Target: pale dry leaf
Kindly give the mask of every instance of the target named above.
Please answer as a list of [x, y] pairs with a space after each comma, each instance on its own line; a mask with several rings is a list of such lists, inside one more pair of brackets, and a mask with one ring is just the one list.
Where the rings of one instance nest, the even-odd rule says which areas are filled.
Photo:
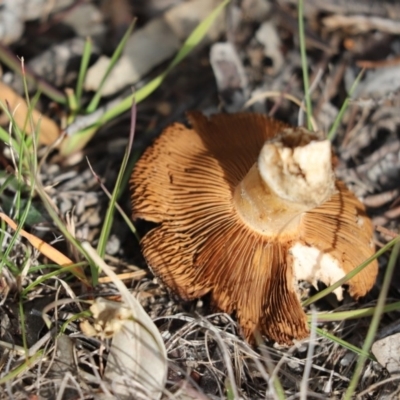
[[265, 56], [271, 58], [273, 62], [272, 67], [268, 68], [268, 74], [275, 75], [281, 72], [284, 62], [285, 62], [283, 53], [282, 52], [282, 45], [275, 24], [271, 21], [266, 21], [261, 24], [260, 28], [256, 31], [256, 38], [264, 47], [264, 52]]
[[37, 19], [42, 18], [52, 12], [56, 12], [70, 6], [75, 0], [0, 0], [0, 42], [7, 45], [13, 43], [21, 38], [24, 31], [24, 22]]
[[375, 342], [372, 347], [372, 352], [378, 361], [383, 367], [387, 369], [390, 374], [400, 374], [400, 333], [398, 333], [393, 335], [389, 336]]
[[351, 16], [345, 15], [333, 15], [324, 18], [323, 21], [324, 26], [330, 31], [339, 30], [344, 30], [348, 34], [356, 35], [360, 34], [364, 34], [370, 31], [374, 31], [374, 30], [391, 34], [400, 34], [400, 22], [386, 18], [374, 17], [362, 15], [355, 15]]
[[[160, 17], [152, 19], [148, 24], [134, 32], [127, 42], [122, 55], [114, 67], [102, 89], [102, 96], [111, 95], [129, 85], [136, 83], [153, 68], [174, 55], [180, 48], [183, 42], [195, 27], [216, 7], [220, 4], [220, 0], [192, 0], [187, 2], [183, 2], [173, 7]], [[96, 91], [102, 81], [104, 74], [109, 66], [110, 59], [103, 56], [88, 71], [85, 82], [85, 89]], [[207, 33], [208, 41], [216, 38], [223, 30], [224, 26], [222, 15]]]
[[[354, 92], [353, 97], [355, 99], [361, 98], [365, 99], [380, 99], [389, 95], [399, 90], [400, 88], [400, 68], [397, 66], [387, 67], [368, 71], [365, 75], [365, 79], [358, 84]], [[347, 92], [349, 91], [351, 86], [354, 81], [350, 67], [346, 73], [345, 80]]]
[[[138, 301], [129, 291], [124, 284], [88, 243], [84, 241], [82, 245], [89, 255], [103, 271], [107, 275], [111, 278], [121, 295], [123, 304], [101, 300], [97, 302], [94, 315], [98, 317], [95, 326], [96, 330], [103, 329], [103, 333], [113, 336], [112, 343], [105, 370], [104, 379], [109, 384], [112, 391], [120, 399], [131, 399], [134, 394], [136, 398], [140, 392], [145, 398], [159, 399], [162, 395], [166, 380], [167, 372], [167, 361], [166, 350], [160, 333], [155, 325]], [[107, 395], [100, 397], [105, 400]]]
[[210, 61], [214, 74], [220, 95], [224, 102], [226, 110], [229, 112], [237, 112], [242, 108], [245, 101], [249, 97], [248, 88], [248, 82], [243, 65], [233, 45], [228, 42], [218, 42], [213, 44], [210, 51]]

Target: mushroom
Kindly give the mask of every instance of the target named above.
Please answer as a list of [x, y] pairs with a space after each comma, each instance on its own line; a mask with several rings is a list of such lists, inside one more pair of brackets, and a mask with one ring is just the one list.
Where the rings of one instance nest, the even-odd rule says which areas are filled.
[[[155, 274], [174, 292], [187, 301], [210, 293], [213, 305], [227, 313], [235, 313], [245, 337], [251, 341], [256, 331], [281, 344], [291, 344], [294, 339], [302, 339], [308, 335], [307, 319], [300, 302], [297, 285], [302, 279], [315, 285], [318, 281], [331, 285], [374, 254], [372, 225], [361, 202], [333, 175], [331, 143], [302, 127], [292, 127], [263, 115], [246, 113], [214, 115], [209, 119], [198, 112], [190, 112], [188, 116], [192, 129], [178, 123], [169, 126], [143, 155], [135, 167], [130, 181], [132, 192], [133, 219], [139, 218], [159, 224], [144, 236], [141, 243], [146, 261]], [[366, 294], [375, 283], [378, 262], [374, 261], [348, 281], [349, 293], [356, 299]], [[334, 291], [340, 300], [342, 294], [342, 287]]]

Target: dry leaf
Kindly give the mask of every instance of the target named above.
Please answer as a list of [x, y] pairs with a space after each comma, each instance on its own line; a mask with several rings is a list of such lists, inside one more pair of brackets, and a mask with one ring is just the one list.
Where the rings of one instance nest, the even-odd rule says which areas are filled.
[[391, 375], [400, 373], [400, 333], [396, 333], [396, 334], [388, 336], [375, 342], [373, 345], [371, 350], [374, 355], [380, 364], [385, 368], [386, 368]]
[[[25, 99], [23, 98], [7, 85], [0, 81], [0, 100], [6, 108], [9, 104], [9, 110], [13, 116], [15, 123], [20, 129], [29, 134], [32, 134], [32, 125], [28, 119], [29, 111]], [[36, 110], [33, 110], [31, 114], [33, 125], [33, 129], [39, 129], [39, 142], [45, 145], [49, 145], [55, 142], [60, 137], [60, 129], [56, 123]], [[2, 117], [8, 119], [7, 115], [3, 112]]]
[[[27, 239], [31, 244], [33, 246], [49, 259], [59, 265], [63, 267], [67, 267], [76, 264], [63, 254], [47, 243], [22, 229], [20, 229], [19, 234], [23, 237]], [[90, 285], [81, 267], [75, 267], [71, 268], [71, 272], [85, 284], [85, 285], [90, 286]], [[17, 230], [17, 224], [13, 220], [3, 213], [0, 213], [0, 218], [4, 220], [13, 230]]]
[[[128, 40], [121, 57], [112, 70], [102, 89], [102, 96], [109, 96], [121, 89], [138, 81], [153, 68], [174, 55], [180, 48], [183, 42], [200, 21], [204, 19], [216, 7], [220, 4], [220, 0], [192, 0], [181, 2], [168, 10], [158, 18], [154, 18], [143, 27], [136, 29]], [[109, 66], [111, 60], [103, 55], [88, 71], [85, 82], [85, 89], [97, 91], [105, 72]], [[207, 40], [214, 39], [220, 35], [224, 27], [223, 18], [221, 15], [207, 33]]]

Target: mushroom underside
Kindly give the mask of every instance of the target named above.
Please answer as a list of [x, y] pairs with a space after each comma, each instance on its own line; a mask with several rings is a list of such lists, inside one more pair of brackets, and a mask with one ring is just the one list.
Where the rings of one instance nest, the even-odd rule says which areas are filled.
[[[140, 218], [161, 224], [143, 237], [142, 244], [144, 255], [149, 265], [168, 287], [184, 299], [194, 299], [210, 293], [215, 306], [228, 313], [235, 312], [245, 337], [250, 341], [257, 330], [279, 343], [291, 344], [292, 340], [306, 337], [308, 333], [307, 321], [296, 291], [298, 278], [303, 279], [310, 271], [298, 262], [296, 245], [316, 249], [322, 255], [330, 255], [344, 275], [373, 254], [372, 226], [361, 204], [341, 182], [336, 182], [336, 192], [327, 202], [300, 215], [295, 230], [283, 231], [274, 236], [269, 232], [261, 234], [236, 209], [234, 198], [235, 189], [255, 163], [264, 142], [285, 125], [256, 114], [219, 115], [209, 119], [195, 112], [189, 116], [194, 129], [189, 129], [179, 123], [167, 128], [137, 163], [131, 179], [133, 212], [134, 218]], [[377, 262], [373, 262], [348, 282], [350, 294], [356, 298], [365, 295], [376, 280]], [[328, 286], [338, 274], [323, 270], [317, 274]], [[316, 259], [315, 271], [321, 268]]]

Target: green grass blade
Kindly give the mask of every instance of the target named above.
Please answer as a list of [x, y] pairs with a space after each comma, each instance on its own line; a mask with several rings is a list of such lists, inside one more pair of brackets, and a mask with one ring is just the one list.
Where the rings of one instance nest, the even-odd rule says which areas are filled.
[[[139, 242], [140, 242], [140, 237], [131, 219], [123, 210], [116, 201], [115, 206], [116, 210], [118, 211], [131, 231]], [[99, 178], [96, 174], [92, 169], [92, 172], [95, 176], [104, 192], [110, 200], [112, 199], [112, 195], [102, 183], [100, 178]], [[120, 195], [123, 191], [122, 188], [125, 177], [131, 174], [127, 174], [126, 172], [131, 171], [133, 167], [129, 167], [130, 165], [128, 162], [128, 166], [126, 169], [122, 182], [118, 191], [117, 198], [118, 199]]]
[[302, 69], [304, 86], [304, 94], [306, 103], [307, 115], [307, 126], [309, 130], [312, 130], [312, 124], [311, 120], [312, 112], [311, 95], [309, 89], [310, 88], [309, 81], [307, 59], [305, 38], [304, 17], [304, 0], [299, 0], [298, 5], [298, 13], [299, 35], [299, 39], [301, 58]]
[[376, 361], [375, 357], [369, 352], [364, 352], [364, 350], [359, 348], [356, 346], [320, 328], [316, 328], [317, 332], [319, 335], [324, 337], [336, 343], [344, 348], [353, 352], [358, 355], [363, 355], [368, 358], [372, 361]]
[[306, 300], [301, 304], [305, 307], [321, 299], [327, 295], [331, 293], [336, 289], [344, 284], [353, 277], [357, 274], [363, 269], [371, 262], [383, 254], [397, 243], [400, 241], [400, 235], [388, 243], [378, 251], [371, 257], [347, 274], [342, 278], [332, 285]]
[[134, 137], [136, 125], [136, 113], [137, 111], [136, 104], [132, 105], [131, 121], [130, 136], [129, 143], [126, 149], [118, 175], [109, 205], [101, 232], [97, 248], [97, 252], [99, 256], [103, 258], [105, 254], [105, 249], [111, 230], [116, 203], [118, 197], [120, 193], [120, 189], [125, 172], [129, 159]]
[[212, 24], [225, 7], [231, 0], [224, 0], [221, 4], [212, 11], [194, 30], [185, 41], [181, 48], [165, 71], [138, 90], [133, 94], [124, 99], [117, 105], [113, 107], [102, 116], [97, 123], [69, 137], [64, 145], [62, 153], [67, 155], [82, 149], [90, 140], [98, 129], [104, 124], [110, 121], [125, 112], [129, 110], [133, 100], [137, 104], [146, 98], [156, 90], [162, 83], [171, 70], [186, 57], [198, 44], [204, 37]]
[[[317, 313], [317, 321], [320, 322], [343, 321], [343, 320], [356, 319], [367, 317], [374, 315], [375, 311], [376, 311], [376, 307], [370, 307], [366, 308], [358, 309], [347, 311], [336, 312], [330, 313]], [[396, 302], [387, 305], [383, 307], [383, 313], [393, 312], [396, 311], [400, 311], [400, 302]], [[312, 318], [308, 315], [308, 319]]]
[[[78, 266], [83, 266], [88, 264], [81, 262], [66, 266], [53, 265], [39, 266], [42, 270], [45, 266], [46, 269], [54, 268], [56, 270], [49, 273], [42, 275], [35, 280], [24, 288], [21, 293], [21, 298], [25, 298], [35, 287], [41, 284], [54, 277], [62, 274], [73, 269]], [[36, 270], [30, 269], [29, 273], [32, 273]]]
[[343, 116], [346, 110], [354, 92], [360, 81], [363, 75], [365, 70], [363, 69], [362, 69], [353, 83], [348, 94], [348, 95], [343, 103], [341, 108], [329, 132], [327, 136], [328, 139], [332, 141], [343, 118]]
[[36, 190], [43, 203], [44, 207], [51, 218], [53, 222], [61, 232], [65, 239], [69, 241], [89, 263], [92, 274], [97, 274], [97, 268], [88, 257], [85, 251], [82, 247], [79, 241], [72, 236], [68, 230], [65, 225], [51, 205], [49, 204], [48, 199], [43, 187], [38, 180], [36, 183]]
[[92, 313], [88, 310], [87, 310], [76, 314], [71, 317], [61, 325], [59, 334], [64, 334], [64, 333], [68, 327], [71, 323], [72, 322], [79, 320], [86, 319], [92, 316]]
[[28, 353], [27, 336], [25, 318], [25, 309], [24, 311], [22, 296], [19, 300], [19, 313], [20, 325], [22, 340], [23, 346], [25, 350], [25, 354], [27, 355]]
[[102, 96], [102, 89], [108, 77], [121, 55], [126, 43], [130, 36], [136, 23], [135, 19], [130, 25], [127, 30], [125, 34], [115, 50], [111, 58], [110, 62], [104, 75], [102, 78], [101, 82], [97, 91], [86, 109], [87, 113], [94, 112], [97, 108]]
[[[19, 235], [19, 233], [28, 217], [35, 189], [34, 179], [35, 179], [37, 168], [36, 149], [28, 144], [34, 136], [34, 129], [32, 129], [32, 138], [27, 137], [25, 131], [21, 131], [16, 124], [14, 120], [11, 111], [7, 110], [12, 125], [12, 129], [16, 136], [16, 140], [18, 143], [18, 158], [17, 185], [15, 207], [15, 217], [17, 224], [17, 228], [14, 233], [7, 248], [1, 256], [0, 263], [0, 271], [1, 271]], [[24, 178], [24, 171], [30, 171], [29, 177], [30, 181], [29, 186], [29, 190], [26, 202], [22, 208], [21, 203], [21, 195], [25, 187]], [[26, 123], [32, 123], [29, 119], [33, 110], [33, 106], [39, 97], [34, 98], [34, 101], [31, 103], [28, 97], [27, 83], [24, 74], [23, 79], [25, 91], [25, 95], [27, 98], [28, 114]], [[22, 71], [24, 71], [23, 64], [22, 66]]]
[[224, 0], [221, 4], [212, 11], [193, 31], [186, 40], [179, 51], [165, 71], [131, 96], [125, 99], [118, 105], [103, 115], [103, 123], [113, 118], [128, 110], [134, 97], [136, 104], [148, 97], [152, 93], [161, 85], [165, 78], [173, 68], [189, 55], [192, 50], [196, 47], [205, 36], [215, 20], [230, 1], [231, 0]]
[[3, 385], [8, 382], [11, 381], [15, 380], [19, 375], [28, 370], [31, 369], [34, 365], [42, 360], [44, 354], [44, 350], [39, 350], [38, 352], [31, 357], [26, 359], [24, 363], [20, 365], [11, 371], [6, 375], [0, 378], [0, 385]]
[[66, 91], [68, 106], [71, 112], [71, 116], [68, 119], [68, 123], [70, 123], [72, 122], [75, 115], [78, 110], [78, 106], [79, 107], [77, 98], [73, 90], [68, 88], [64, 91]]
[[352, 399], [359, 381], [367, 358], [364, 353], [369, 352], [374, 340], [384, 308], [390, 286], [395, 268], [400, 249], [400, 243], [396, 242], [389, 260], [387, 268], [376, 306], [376, 310], [371, 321], [368, 332], [363, 345], [363, 354], [359, 355], [353, 375], [348, 388], [347, 389], [344, 396], [344, 400], [348, 400]]
[[[0, 189], [0, 197], [6, 189], [10, 186], [12, 186], [12, 184], [15, 180], [15, 178], [13, 175], [9, 175], [3, 171], [0, 171], [0, 178], [5, 178], [4, 182], [1, 184]], [[3, 207], [3, 204], [2, 205]]]
[[[19, 153], [19, 151], [20, 151], [18, 142], [13, 138], [10, 135], [4, 128], [0, 127], [0, 140], [11, 147], [14, 152]], [[0, 107], [3, 111], [4, 112], [8, 114], [8, 111], [2, 102], [0, 100]]]
[[80, 65], [80, 69], [75, 90], [75, 95], [78, 107], [79, 109], [81, 106], [81, 101], [83, 90], [83, 86], [87, 71], [92, 51], [92, 41], [90, 37], [86, 38], [86, 39], [82, 57]]

